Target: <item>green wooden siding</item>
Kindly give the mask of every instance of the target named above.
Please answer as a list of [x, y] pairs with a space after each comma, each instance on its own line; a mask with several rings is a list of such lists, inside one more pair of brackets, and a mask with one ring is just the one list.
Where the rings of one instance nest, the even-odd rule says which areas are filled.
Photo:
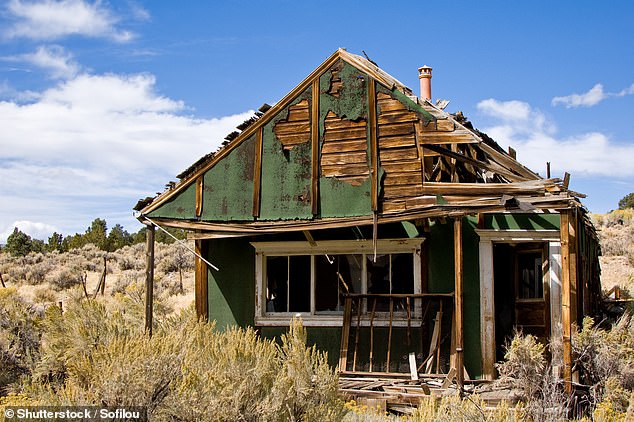
[[208, 301], [209, 319], [216, 321], [218, 328], [223, 328], [228, 325], [249, 326], [254, 325], [255, 301], [255, 252], [246, 238], [209, 239], [208, 260], [220, 268], [219, 272], [209, 268], [208, 277]]
[[[333, 69], [326, 72], [320, 77], [319, 83], [320, 89], [319, 112], [320, 150], [323, 145], [323, 138], [326, 114], [332, 112], [340, 118], [344, 118], [355, 121], [361, 119], [368, 120], [368, 95], [367, 84], [369, 80], [367, 75], [347, 63], [341, 61], [336, 65], [337, 75], [341, 80], [342, 86], [338, 96], [332, 95], [328, 93], [333, 75]], [[341, 217], [371, 215], [371, 176], [359, 186], [354, 186], [335, 177], [320, 177], [320, 217]], [[368, 148], [367, 159], [369, 169], [370, 158]]]
[[196, 185], [193, 183], [155, 210], [147, 214], [151, 218], [159, 217], [160, 218], [189, 219], [195, 219], [196, 197]]
[[217, 164], [204, 174], [202, 220], [215, 221], [252, 220], [253, 199], [254, 158], [256, 138], [254, 134], [238, 146]]
[[[295, 145], [292, 149], [284, 151], [282, 144], [277, 138], [273, 130], [276, 123], [288, 116], [288, 106], [264, 126], [263, 131], [262, 175], [260, 220], [281, 220], [308, 219], [312, 218], [311, 193], [311, 142]], [[311, 101], [311, 87], [304, 92], [290, 104], [294, 105], [304, 99]]]

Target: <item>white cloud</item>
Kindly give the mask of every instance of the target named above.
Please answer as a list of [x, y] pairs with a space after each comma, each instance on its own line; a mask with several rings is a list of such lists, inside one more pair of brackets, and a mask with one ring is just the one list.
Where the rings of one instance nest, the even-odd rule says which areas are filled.
[[22, 220], [15, 221], [2, 232], [0, 234], [0, 243], [5, 244], [8, 238], [13, 232], [15, 228], [27, 234], [33, 238], [46, 241], [51, 234], [58, 230], [53, 226], [45, 223]]
[[596, 105], [610, 97], [620, 97], [634, 94], [634, 83], [629, 87], [624, 89], [617, 93], [604, 92], [602, 84], [598, 83], [588, 91], [582, 94], [573, 94], [566, 96], [554, 97], [551, 102], [553, 106], [563, 105], [567, 108], [584, 107], [590, 107]]
[[[573, 174], [629, 177], [634, 176], [634, 146], [619, 144], [609, 139], [606, 135], [596, 132], [584, 133], [566, 138], [557, 138], [554, 125], [548, 123], [543, 114], [526, 103], [520, 102], [522, 106], [517, 106], [518, 101], [505, 102], [489, 99], [480, 102], [477, 106], [478, 110], [499, 122], [482, 130], [489, 135], [504, 147], [511, 146], [518, 151], [518, 160], [528, 167], [543, 174], [546, 161], [550, 161], [553, 174], [568, 172]], [[527, 119], [509, 119], [506, 106], [509, 102], [518, 109], [526, 110]]]
[[10, 0], [7, 6], [8, 13], [13, 16], [15, 22], [4, 32], [6, 37], [13, 38], [23, 37], [38, 40], [51, 40], [73, 35], [108, 38], [120, 42], [130, 41], [134, 35], [130, 32], [117, 28], [118, 18], [109, 10], [102, 6], [100, 0], [92, 3], [81, 0], [44, 0], [38, 1]]
[[[38, 99], [25, 104], [14, 101], [0, 101], [0, 177], [3, 182], [0, 186], [0, 231], [14, 220], [46, 221], [58, 225], [64, 234], [81, 233], [93, 218], [130, 212], [136, 200], [162, 190], [165, 184], [201, 156], [216, 149], [228, 133], [234, 130], [235, 126], [251, 116], [252, 112], [211, 119], [197, 118], [182, 114], [187, 110], [183, 103], [160, 95], [155, 91], [155, 78], [150, 74], [110, 75], [80, 75], [38, 94]], [[89, 221], [66, 221], [68, 214], [76, 215], [83, 208], [91, 208], [81, 215], [91, 214]], [[106, 220], [112, 225], [119, 221]]]
[[55, 79], [66, 78], [71, 78], [77, 75], [81, 67], [73, 60], [72, 54], [68, 53], [63, 47], [55, 45], [50, 46], [39, 46], [35, 52], [15, 56], [3, 57], [2, 60], [7, 61], [28, 63], [49, 71], [50, 76]]
[[582, 94], [572, 94], [567, 96], [555, 97], [552, 100], [552, 105], [555, 106], [561, 104], [567, 108], [580, 107], [580, 106], [587, 107], [593, 106], [607, 98], [607, 94], [604, 93], [602, 84], [597, 84], [587, 92]]

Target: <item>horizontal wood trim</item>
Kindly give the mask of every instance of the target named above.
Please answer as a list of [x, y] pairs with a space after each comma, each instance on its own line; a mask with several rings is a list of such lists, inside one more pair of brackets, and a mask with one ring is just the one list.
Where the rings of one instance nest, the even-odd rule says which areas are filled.
[[498, 195], [505, 194], [542, 194], [546, 191], [543, 185], [537, 185], [517, 183], [459, 183], [437, 182], [425, 182], [423, 189], [426, 194], [448, 194], [472, 196], [480, 196], [484, 194]]
[[468, 143], [476, 143], [481, 142], [470, 133], [466, 132], [437, 132], [439, 131], [430, 132], [422, 131], [419, 135], [419, 142], [424, 145], [429, 144], [445, 144]]

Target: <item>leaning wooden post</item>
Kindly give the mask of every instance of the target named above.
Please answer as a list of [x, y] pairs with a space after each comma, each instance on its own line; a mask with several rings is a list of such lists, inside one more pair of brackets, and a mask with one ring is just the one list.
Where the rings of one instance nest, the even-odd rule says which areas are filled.
[[155, 228], [151, 224], [147, 226], [146, 235], [146, 298], [145, 321], [145, 329], [151, 337], [152, 333], [153, 305], [153, 287], [154, 265], [154, 242]]
[[455, 326], [455, 351], [456, 381], [461, 392], [464, 384], [464, 367], [463, 344], [463, 259], [462, 224], [462, 217], [457, 217], [454, 221], [454, 254], [455, 276], [454, 310]]

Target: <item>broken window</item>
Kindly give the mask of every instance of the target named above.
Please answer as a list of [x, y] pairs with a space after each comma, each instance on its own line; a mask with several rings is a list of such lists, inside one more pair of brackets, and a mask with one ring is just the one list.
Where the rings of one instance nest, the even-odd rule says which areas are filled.
[[310, 312], [310, 259], [306, 256], [290, 256], [274, 257], [267, 257], [267, 312]]
[[[344, 306], [345, 294], [372, 293], [390, 294], [421, 293], [420, 270], [420, 245], [422, 239], [407, 240], [380, 240], [375, 258], [372, 242], [364, 241], [321, 241], [316, 246], [306, 242], [255, 242], [257, 263], [259, 267], [256, 272], [258, 291], [257, 296], [263, 300], [256, 300], [256, 324], [268, 320], [287, 324], [291, 315], [300, 314], [304, 321], [330, 321], [334, 324], [340, 323]], [[376, 305], [375, 311], [388, 311], [388, 298], [382, 298]], [[394, 301], [394, 313], [405, 309], [398, 301]]]

